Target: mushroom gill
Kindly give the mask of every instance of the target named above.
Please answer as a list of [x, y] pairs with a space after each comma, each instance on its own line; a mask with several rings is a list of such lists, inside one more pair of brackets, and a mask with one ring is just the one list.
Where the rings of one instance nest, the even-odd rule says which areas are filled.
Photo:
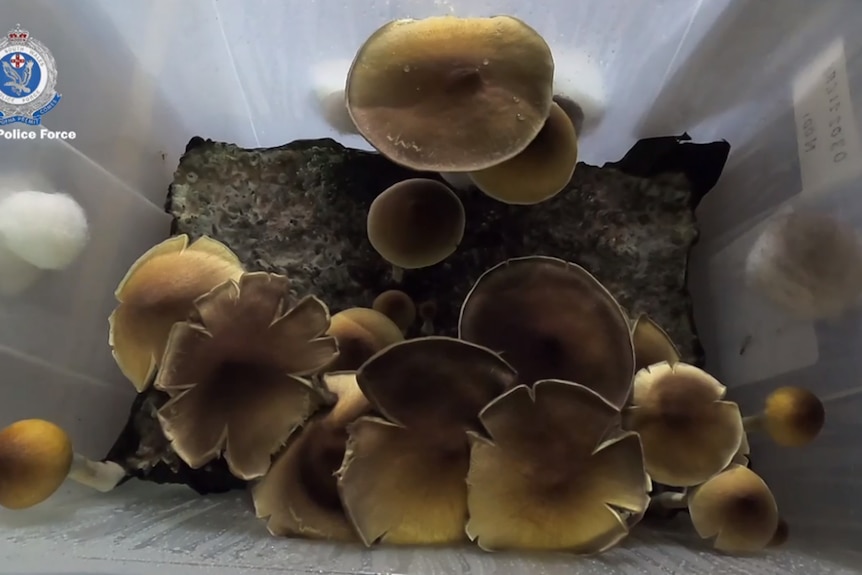
[[622, 407], [630, 394], [634, 372], [635, 356], [628, 317], [607, 289], [585, 269], [575, 264], [551, 257], [533, 256], [508, 260], [486, 271], [473, 286], [462, 306], [459, 323], [459, 337], [497, 351], [517, 370], [520, 382], [528, 384], [545, 379], [557, 379], [578, 382], [588, 386], [617, 407]]
[[681, 353], [669, 335], [650, 317], [646, 314], [639, 314], [633, 322], [632, 332], [636, 361], [635, 367], [636, 371], [657, 363], [666, 362], [672, 364], [682, 360]]
[[620, 410], [591, 390], [581, 385], [557, 380], [543, 380], [531, 386], [520, 385], [490, 403], [479, 415], [488, 437], [471, 432], [472, 453], [468, 477], [469, 535], [484, 550], [549, 550], [588, 554], [600, 553], [617, 544], [629, 533], [629, 517], [639, 518], [648, 507], [651, 482], [645, 471], [642, 448], [637, 434], [620, 430]]
[[342, 465], [348, 437], [346, 425], [370, 410], [370, 406], [358, 386], [355, 371], [325, 373], [322, 377], [325, 387], [337, 397], [336, 402], [329, 410], [316, 414], [290, 441], [286, 448], [276, 457], [270, 470], [251, 490], [257, 516], [267, 519], [267, 527], [272, 535], [344, 541], [357, 541], [357, 535], [346, 515], [340, 499], [335, 474]]
[[250, 480], [264, 475], [269, 468], [272, 455], [280, 449], [290, 436], [324, 401], [323, 394], [302, 377], [313, 374], [332, 362], [338, 353], [336, 339], [324, 335], [329, 326], [330, 316], [326, 305], [312, 295], [296, 301], [290, 294], [290, 282], [285, 276], [257, 272], [244, 274], [238, 281], [229, 280], [196, 300], [189, 319], [175, 324], [170, 333], [162, 366], [153, 385], [171, 398], [157, 413], [164, 432], [177, 454], [191, 467], [197, 469], [223, 454], [232, 474], [241, 479]]
[[404, 340], [403, 332], [388, 317], [373, 309], [356, 307], [344, 310], [332, 316], [327, 335], [335, 338], [338, 344], [339, 353], [331, 365], [327, 366], [326, 371], [346, 371], [358, 369], [368, 358], [389, 345]]
[[744, 435], [741, 413], [737, 404], [723, 400], [727, 389], [708, 373], [694, 366], [680, 362], [672, 364], [662, 362], [640, 370], [634, 378], [633, 405], [624, 411], [624, 427], [639, 434], [643, 445], [647, 471], [655, 482], [674, 487], [687, 487], [701, 484], [728, 466], [740, 450]]
[[745, 431], [754, 431], [765, 430], [776, 444], [786, 447], [799, 447], [809, 444], [818, 436], [825, 423], [825, 409], [820, 399], [813, 393], [805, 388], [786, 386], [775, 389], [767, 398], [765, 407], [762, 413], [744, 418]]
[[437, 544], [464, 541], [467, 516], [467, 488], [464, 480], [469, 466], [469, 443], [465, 432], [479, 429], [478, 414], [485, 405], [514, 384], [516, 377], [514, 370], [496, 354], [485, 348], [449, 337], [429, 337], [409, 340], [392, 345], [371, 358], [357, 372], [357, 382], [372, 408], [383, 417], [362, 416], [348, 426], [349, 438], [343, 465], [338, 474], [338, 484], [343, 504], [362, 541], [369, 546], [379, 541], [391, 544]]
[[484, 169], [509, 159], [524, 150], [540, 131], [549, 113], [553, 95], [554, 61], [550, 48], [540, 34], [523, 22], [510, 16], [466, 18], [444, 16], [391, 21], [374, 32], [358, 50], [348, 74], [345, 91], [348, 110], [360, 134], [382, 154], [397, 163], [416, 170], [438, 172], [465, 172]]
[[109, 342], [115, 361], [122, 372], [140, 393], [148, 387], [162, 358], [169, 333], [173, 324], [186, 318], [195, 299], [227, 280], [237, 280], [244, 271], [240, 262], [227, 246], [211, 238], [204, 236], [189, 244], [189, 236], [182, 234], [163, 241], [146, 252], [131, 266], [115, 291], [115, 296], [119, 304], [109, 317]]
[[563, 190], [569, 183], [576, 168], [578, 157], [578, 137], [572, 122], [560, 106], [553, 102], [549, 114], [541, 131], [522, 152], [508, 160], [482, 170], [470, 172], [470, 176], [474, 184], [485, 194], [501, 202], [514, 205], [528, 205], [537, 204], [553, 197]]

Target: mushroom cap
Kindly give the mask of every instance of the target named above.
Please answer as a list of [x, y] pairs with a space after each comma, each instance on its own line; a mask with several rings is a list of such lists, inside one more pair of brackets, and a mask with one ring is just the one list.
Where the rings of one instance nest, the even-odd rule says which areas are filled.
[[651, 318], [645, 314], [640, 314], [634, 321], [632, 329], [636, 360], [636, 371], [657, 363], [666, 362], [672, 364], [682, 360], [681, 353], [669, 335]]
[[771, 438], [780, 445], [790, 447], [798, 447], [808, 444], [818, 436], [825, 423], [825, 409], [819, 398], [807, 389], [798, 387], [786, 386], [774, 390], [767, 399], [764, 414], [764, 425]]
[[779, 523], [778, 508], [773, 495], [766, 483], [755, 473], [746, 467], [734, 465], [710, 479], [690, 492], [688, 499], [689, 513], [695, 529], [703, 539], [714, 538], [714, 547], [719, 550], [734, 553], [756, 552], [765, 548], [775, 536]]
[[655, 482], [674, 487], [687, 487], [700, 484], [727, 467], [738, 453], [744, 437], [744, 427], [739, 407], [733, 402], [722, 401], [727, 389], [708, 373], [694, 366], [679, 362], [672, 364], [662, 362], [640, 370], [635, 376], [633, 394], [633, 406], [625, 411], [625, 427], [639, 433], [643, 445], [647, 471]]
[[444, 16], [414, 20], [405, 19], [389, 22], [371, 35], [358, 51], [348, 74], [345, 91], [348, 110], [358, 130], [371, 145], [394, 162], [416, 170], [440, 172], [465, 172], [483, 169], [507, 160], [523, 151], [540, 131], [548, 115], [553, 95], [554, 60], [548, 44], [536, 31], [523, 22], [510, 16], [471, 18]]
[[466, 223], [466, 217], [463, 205], [458, 196], [444, 184], [438, 181], [424, 178], [413, 178], [396, 183], [377, 196], [370, 206], [367, 218], [367, 235], [372, 246], [387, 262], [404, 269], [413, 269], [431, 266], [441, 262], [455, 252], [463, 237]]
[[789, 532], [789, 525], [787, 521], [779, 517], [778, 525], [774, 534], [767, 547], [779, 547], [784, 545], [788, 541], [790, 533]]
[[325, 388], [336, 397], [335, 403], [327, 414], [325, 420], [327, 424], [336, 427], [343, 427], [371, 410], [371, 406], [359, 387], [357, 380], [357, 375], [355, 371], [335, 371], [325, 373], [321, 375], [322, 382]]
[[487, 195], [501, 202], [516, 205], [528, 205], [540, 203], [556, 195], [568, 185], [576, 168], [578, 156], [578, 136], [570, 119], [558, 104], [552, 103], [549, 114], [540, 132], [521, 153], [505, 161], [479, 171], [470, 172], [470, 176], [474, 184]]
[[561, 94], [555, 94], [553, 97], [553, 102], [557, 104], [569, 118], [577, 134], [581, 134], [585, 118], [585, 114], [583, 109], [580, 105], [570, 98]]
[[192, 310], [194, 300], [226, 281], [239, 279], [244, 270], [239, 260], [224, 244], [205, 236], [190, 244], [188, 235], [182, 234], [163, 241], [146, 252], [131, 266], [115, 291], [115, 296], [119, 304], [109, 317], [109, 341], [115, 361], [122, 372], [140, 392], [146, 389], [162, 359], [170, 330], [174, 323], [185, 319]]
[[339, 355], [327, 369], [333, 371], [345, 371], [358, 369], [369, 357], [391, 344], [404, 340], [403, 333], [395, 323], [385, 315], [373, 309], [357, 307], [341, 311], [332, 316], [327, 334], [337, 340], [339, 349]]
[[74, 455], [71, 440], [63, 429], [48, 421], [37, 419], [19, 420], [0, 431], [0, 506], [16, 510], [31, 507], [44, 501], [59, 489], [70, 471]]
[[629, 320], [609, 291], [584, 268], [559, 259], [541, 256], [510, 259], [486, 271], [476, 282], [463, 303], [459, 323], [459, 337], [497, 351], [518, 371], [520, 383], [530, 383], [544, 379], [559, 379], [580, 383], [594, 390], [618, 407], [624, 405], [630, 393], [635, 359]]
[[599, 553], [613, 546], [628, 534], [628, 521], [636, 522], [648, 507], [651, 482], [645, 471], [643, 454], [637, 434], [620, 431], [620, 411], [593, 391], [581, 385], [557, 380], [545, 380], [530, 386], [520, 385], [494, 400], [481, 413], [480, 417], [489, 438], [471, 434], [472, 451], [470, 471], [467, 477], [469, 516], [466, 533], [484, 549], [564, 550], [581, 554]]
[[412, 298], [404, 292], [400, 290], [391, 289], [383, 292], [376, 297], [372, 304], [372, 308], [388, 317], [394, 323], [405, 333], [415, 321], [417, 316], [417, 311], [416, 306]]

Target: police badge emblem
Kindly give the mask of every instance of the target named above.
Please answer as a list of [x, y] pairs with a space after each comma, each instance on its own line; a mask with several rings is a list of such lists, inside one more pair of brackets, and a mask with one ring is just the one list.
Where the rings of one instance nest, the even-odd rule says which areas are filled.
[[28, 31], [17, 25], [15, 29], [9, 32], [0, 42], [0, 65], [2, 69], [0, 76], [0, 126], [18, 122], [30, 125], [40, 125], [42, 116], [54, 108], [62, 96], [55, 91], [57, 76], [56, 63], [50, 51], [40, 42], [31, 37]]

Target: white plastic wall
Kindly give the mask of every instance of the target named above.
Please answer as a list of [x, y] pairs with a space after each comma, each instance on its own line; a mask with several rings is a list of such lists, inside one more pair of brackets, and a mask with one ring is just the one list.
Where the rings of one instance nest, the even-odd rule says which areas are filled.
[[[757, 468], [771, 485], [793, 532], [790, 548], [758, 558], [729, 558], [684, 545], [680, 532], [642, 532], [611, 553], [591, 560], [483, 554], [469, 550], [348, 549], [269, 537], [243, 494], [198, 498], [185, 489], [130, 483], [105, 496], [67, 486], [46, 504], [25, 512], [0, 512], [0, 573], [108, 573], [122, 575], [161, 573], [544, 573], [696, 575], [710, 573], [862, 573], [862, 427], [859, 423], [862, 332], [859, 313], [836, 322], [814, 325], [791, 322], [743, 289], [742, 262], [760, 221], [784, 202], [801, 199], [862, 226], [859, 129], [862, 101], [862, 5], [856, 0], [651, 0], [591, 0], [534, 2], [493, 0], [0, 0], [0, 29], [20, 24], [51, 49], [57, 61], [60, 104], [44, 118], [47, 129], [76, 131], [73, 143], [0, 141], [0, 194], [22, 186], [72, 193], [87, 210], [94, 239], [71, 270], [48, 274], [25, 296], [0, 301], [0, 427], [25, 416], [48, 418], [70, 429], [79, 451], [96, 458], [104, 454], [124, 422], [134, 392], [113, 364], [107, 344], [107, 317], [113, 306], [113, 289], [135, 257], [168, 234], [170, 220], [161, 210], [173, 169], [189, 137], [197, 135], [250, 147], [278, 145], [299, 138], [334, 137], [347, 145], [368, 148], [359, 138], [338, 136], [318, 115], [311, 95], [320, 70], [338, 70], [371, 31], [389, 19], [450, 13], [464, 15], [514, 14], [543, 32], [555, 53], [559, 78], [606, 98], [605, 117], [582, 141], [582, 160], [594, 164], [619, 159], [637, 138], [689, 132], [697, 142], [726, 138], [733, 148], [724, 176], [698, 210], [703, 234], [690, 267], [698, 321], [711, 369], [731, 388], [730, 396], [752, 413], [772, 388], [787, 383], [810, 386], [826, 399], [829, 419], [820, 440], [803, 450], [782, 450], [755, 436], [751, 441]], [[834, 167], [825, 156], [801, 152], [798, 142], [804, 113], [816, 118], [821, 142], [829, 138], [822, 72], [834, 65], [840, 82], [848, 160]], [[600, 85], [587, 73], [596, 69]]]

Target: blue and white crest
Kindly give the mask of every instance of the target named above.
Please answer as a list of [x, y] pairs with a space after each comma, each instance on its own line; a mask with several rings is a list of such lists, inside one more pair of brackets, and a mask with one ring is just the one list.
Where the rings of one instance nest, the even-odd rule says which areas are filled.
[[40, 125], [42, 116], [56, 106], [62, 96], [55, 91], [57, 76], [56, 64], [51, 52], [40, 42], [32, 38], [28, 32], [17, 25], [15, 29], [9, 32], [0, 42], [0, 121], [0, 126], [17, 122], [32, 125]]

